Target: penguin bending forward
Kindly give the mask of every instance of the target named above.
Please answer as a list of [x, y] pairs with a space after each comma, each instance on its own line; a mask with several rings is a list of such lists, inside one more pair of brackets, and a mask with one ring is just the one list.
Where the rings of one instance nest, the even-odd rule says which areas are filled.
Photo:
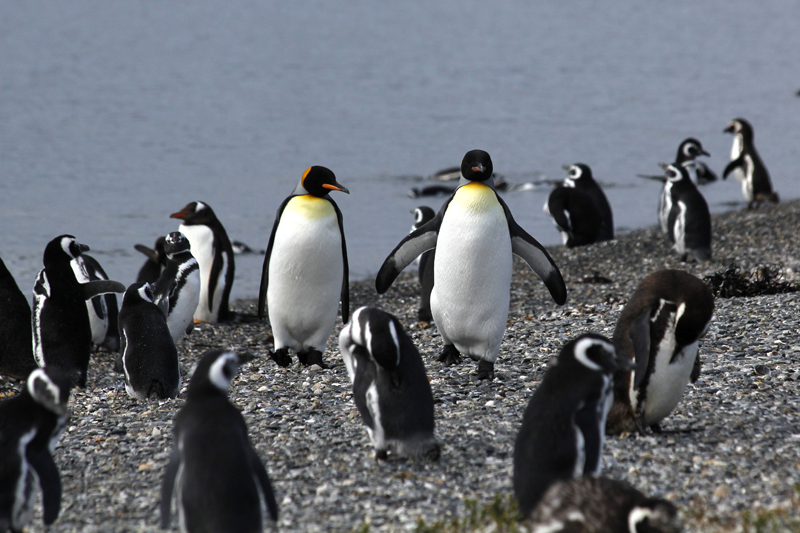
[[779, 201], [778, 194], [774, 191], [769, 174], [756, 149], [753, 140], [753, 129], [749, 122], [742, 118], [737, 118], [730, 123], [724, 132], [733, 134], [734, 138], [731, 150], [731, 160], [723, 171], [724, 180], [732, 171], [741, 183], [743, 196], [748, 203], [748, 209], [754, 208], [766, 201], [775, 203]]
[[388, 459], [388, 452], [400, 457], [439, 459], [440, 447], [434, 437], [434, 404], [431, 389], [420, 354], [396, 317], [377, 308], [361, 307], [354, 314], [339, 335], [339, 345], [353, 389], [354, 400], [375, 450], [375, 459]]
[[[215, 350], [206, 353], [197, 365], [189, 384], [186, 402], [174, 419], [174, 448], [165, 472], [162, 488], [161, 511], [161, 527], [166, 530], [170, 526], [172, 501], [174, 496], [182, 531], [193, 533], [210, 531], [252, 533], [263, 531], [265, 525], [278, 520], [278, 506], [266, 470], [249, 440], [247, 427], [241, 412], [228, 401], [227, 394], [228, 386], [242, 364], [253, 358], [249, 354]], [[268, 515], [262, 516], [262, 502]]]
[[233, 314], [229, 309], [229, 299], [234, 280], [235, 264], [232, 245], [223, 226], [209, 205], [202, 202], [191, 202], [180, 211], [169, 216], [181, 220], [180, 230], [189, 240], [192, 254], [198, 262], [201, 280], [199, 304], [194, 315], [194, 321], [198, 323], [215, 323], [230, 320]]
[[508, 315], [512, 266], [512, 253], [522, 257], [543, 280], [554, 300], [560, 305], [566, 301], [566, 287], [560, 272], [545, 249], [515, 222], [505, 202], [497, 195], [492, 178], [493, 165], [489, 154], [481, 150], [472, 150], [465, 155], [461, 165], [462, 178], [457, 189], [445, 203], [435, 218], [404, 238], [385, 260], [376, 278], [376, 289], [379, 294], [386, 292], [401, 271], [423, 252], [435, 248], [434, 283], [431, 295], [431, 313], [445, 345], [439, 360], [447, 364], [458, 363], [460, 352], [478, 360], [478, 379], [492, 379]]
[[155, 303], [165, 311], [168, 326], [174, 342], [176, 345], [183, 335], [193, 331], [193, 316], [200, 302], [201, 283], [199, 265], [190, 250], [190, 243], [184, 234], [180, 232], [172, 232], [166, 236], [164, 244], [164, 253], [168, 259], [164, 270], [154, 285], [153, 290]]
[[34, 286], [34, 305], [32, 311], [33, 354], [39, 367], [59, 366], [78, 387], [85, 387], [90, 357], [92, 333], [86, 302], [96, 296], [109, 293], [123, 293], [126, 287], [117, 281], [99, 280], [80, 283], [72, 267], [72, 261], [88, 250], [88, 246], [78, 243], [72, 235], [61, 235], [48, 243], [43, 254], [44, 269], [38, 273]]
[[644, 277], [619, 317], [613, 337], [618, 357], [634, 365], [632, 370], [620, 371], [615, 375], [614, 404], [608, 418], [607, 430], [609, 434], [637, 430], [644, 435], [646, 426], [660, 432], [660, 421], [671, 413], [682, 397], [690, 380], [694, 383], [700, 375], [699, 341], [708, 330], [714, 311], [714, 298], [710, 289], [697, 277], [679, 270], [660, 270]]
[[326, 167], [312, 166], [305, 171], [293, 192], [279, 207], [270, 237], [263, 265], [258, 306], [258, 317], [264, 318], [267, 306], [276, 350], [269, 355], [280, 366], [288, 366], [291, 362], [290, 349], [296, 352], [302, 365], [316, 364], [328, 369], [322, 358], [322, 352], [335, 324], [340, 300], [343, 324], [347, 322], [349, 315], [349, 271], [342, 213], [329, 195], [330, 191], [350, 192], [337, 182], [334, 173]]
[[544, 206], [544, 212], [553, 218], [553, 222], [562, 234], [563, 243], [569, 248], [614, 239], [613, 217], [610, 205], [600, 185], [594, 180], [590, 167], [581, 163], [562, 166], [569, 172], [562, 185], [557, 186], [550, 194]]
[[552, 361], [541, 382], [528, 403], [516, 441], [514, 451], [513, 489], [523, 517], [528, 517], [552, 483], [585, 475], [595, 476], [600, 472], [606, 417], [613, 400], [613, 373], [621, 368], [630, 368], [629, 364], [616, 358], [613, 344], [605, 337], [595, 334], [584, 334], [566, 344], [556, 359]]
[[46, 525], [53, 523], [59, 515], [61, 499], [61, 484], [59, 470], [52, 457], [55, 447], [65, 428], [68, 418], [68, 402], [72, 385], [70, 379], [56, 366], [32, 371], [18, 395], [0, 403], [0, 531], [21, 532], [31, 520], [34, 512], [37, 484], [42, 490], [43, 520]]

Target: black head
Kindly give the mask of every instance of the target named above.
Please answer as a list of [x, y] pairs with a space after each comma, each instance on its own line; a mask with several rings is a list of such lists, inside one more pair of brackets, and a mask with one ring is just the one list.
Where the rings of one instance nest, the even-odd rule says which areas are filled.
[[752, 127], [748, 121], [742, 118], [736, 118], [730, 122], [723, 132], [726, 133], [730, 133], [736, 135], [742, 135], [743, 138], [748, 141], [752, 141], [753, 137], [753, 131]]
[[212, 393], [219, 393], [226, 394], [230, 383], [237, 373], [241, 365], [253, 359], [253, 355], [246, 352], [236, 352], [229, 350], [213, 350], [204, 354], [194, 370], [189, 386], [188, 395], [190, 396]]
[[164, 253], [170, 257], [176, 254], [191, 250], [189, 241], [183, 233], [176, 231], [177, 232], [172, 232], [167, 235], [164, 242]]
[[135, 305], [143, 301], [151, 303], [154, 303], [155, 298], [152, 284], [145, 282], [135, 282], [128, 287], [124, 293], [122, 306], [128, 306]]
[[677, 163], [667, 164], [662, 162], [658, 164], [664, 170], [667, 181], [674, 183], [682, 182], [683, 180], [692, 181], [685, 166]]
[[568, 187], [574, 187], [581, 184], [591, 182], [593, 178], [591, 170], [589, 166], [581, 163], [576, 163], [572, 165], [563, 165], [562, 168], [568, 172], [568, 176], [565, 178], [564, 185]]
[[463, 178], [469, 181], [482, 182], [487, 182], [487, 184], [494, 184], [490, 181], [493, 171], [493, 166], [491, 158], [489, 154], [482, 150], [471, 150], [465, 154], [462, 160], [461, 167], [461, 174]]
[[218, 223], [218, 219], [210, 206], [204, 202], [196, 201], [188, 204], [178, 212], [171, 214], [169, 218], [181, 219], [184, 224], [191, 225], [208, 225], [212, 223]]
[[576, 362], [583, 367], [591, 371], [609, 375], [618, 370], [629, 369], [630, 363], [617, 358], [613, 342], [600, 334], [588, 333], [580, 336], [567, 343], [562, 349], [558, 357], [557, 364]]
[[328, 168], [321, 166], [311, 166], [303, 174], [298, 188], [301, 188], [309, 194], [322, 198], [328, 195], [330, 191], [340, 191], [349, 194], [349, 190], [337, 182], [334, 173]]
[[433, 209], [427, 206], [421, 206], [411, 211], [414, 215], [414, 229], [418, 228], [434, 218], [435, 217], [435, 213]]
[[62, 235], [50, 241], [45, 248], [43, 260], [46, 267], [50, 261], [70, 261], [78, 257], [84, 252], [89, 251], [89, 246], [78, 243], [74, 236], [70, 235]]
[[62, 370], [57, 367], [51, 366], [43, 368], [39, 368], [33, 371], [27, 378], [26, 387], [28, 392], [35, 402], [60, 417], [66, 417], [68, 413], [68, 403], [72, 382]]
[[676, 163], [681, 164], [687, 161], [693, 160], [700, 155], [709, 156], [710, 154], [704, 150], [699, 140], [692, 138], [686, 138], [679, 146], [676, 158]]

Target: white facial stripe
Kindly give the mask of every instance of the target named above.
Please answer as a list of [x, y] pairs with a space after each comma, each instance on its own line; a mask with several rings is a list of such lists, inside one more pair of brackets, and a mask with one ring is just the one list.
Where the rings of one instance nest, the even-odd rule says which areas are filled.
[[631, 510], [628, 516], [628, 527], [630, 533], [637, 533], [637, 525], [646, 519], [658, 516], [653, 510], [637, 506]]
[[236, 354], [232, 352], [226, 352], [217, 357], [217, 358], [212, 364], [209, 370], [209, 379], [216, 387], [223, 391], [226, 391], [230, 383], [230, 379], [225, 375], [224, 368], [229, 362], [233, 362], [236, 365], [238, 365], [238, 360]]
[[390, 321], [389, 325], [390, 327], [390, 332], [397, 352], [396, 365], [399, 366], [400, 360], [401, 355], [399, 342], [397, 333], [395, 325], [393, 321]]
[[[40, 404], [46, 407], [56, 406], [60, 405], [60, 389], [49, 377], [41, 367], [31, 372], [28, 378], [27, 383], [28, 390], [32, 397]], [[41, 396], [36, 390], [36, 383], [43, 383], [50, 396]]]
[[574, 346], [575, 359], [589, 369], [602, 372], [602, 368], [588, 358], [587, 351], [593, 346], [601, 346], [614, 354], [614, 348], [610, 343], [594, 338], [585, 338], [578, 341]]
[[61, 247], [64, 252], [69, 256], [74, 258], [75, 257], [70, 249], [70, 245], [74, 242], [74, 239], [67, 237], [63, 237], [60, 242]]
[[197, 203], [196, 201], [196, 207], [195, 212], [198, 212], [203, 209], [205, 209], [208, 207], [203, 203], [198, 201]]
[[352, 342], [357, 343], [362, 343], [363, 341], [362, 333], [361, 328], [360, 316], [365, 308], [366, 307], [360, 307], [352, 316], [350, 322], [350, 338]]
[[191, 259], [181, 264], [177, 273], [177, 278], [182, 278], [185, 272], [198, 265], [197, 261], [195, 259]]
[[147, 288], [148, 290], [149, 285], [146, 283], [140, 287], [137, 291], [141, 298], [146, 301], [151, 302], [153, 301], [151, 297], [148, 294]]

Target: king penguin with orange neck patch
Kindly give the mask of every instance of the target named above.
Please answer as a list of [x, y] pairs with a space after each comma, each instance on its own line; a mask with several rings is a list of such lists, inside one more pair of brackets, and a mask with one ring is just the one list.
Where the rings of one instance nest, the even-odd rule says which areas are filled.
[[492, 178], [493, 165], [488, 152], [472, 149], [462, 160], [459, 186], [433, 219], [404, 238], [385, 260], [376, 279], [377, 293], [383, 294], [402, 270], [424, 251], [435, 248], [434, 284], [431, 295], [431, 313], [445, 344], [439, 360], [448, 365], [457, 363], [461, 353], [478, 361], [477, 379], [492, 379], [508, 315], [513, 254], [522, 257], [544, 282], [554, 300], [560, 305], [566, 301], [566, 287], [558, 268], [542, 245], [520, 227], [514, 220], [508, 207], [495, 190]]
[[328, 369], [322, 358], [322, 352], [335, 324], [340, 301], [342, 321], [347, 323], [349, 315], [349, 271], [342, 213], [329, 194], [331, 190], [349, 194], [349, 190], [337, 182], [334, 173], [326, 167], [312, 166], [306, 170], [293, 192], [279, 207], [268, 245], [263, 266], [258, 307], [258, 317], [264, 318], [267, 308], [274, 338], [274, 351], [269, 356], [279, 365], [285, 367], [291, 363], [290, 349], [296, 353], [301, 364], [308, 365], [316, 364]]

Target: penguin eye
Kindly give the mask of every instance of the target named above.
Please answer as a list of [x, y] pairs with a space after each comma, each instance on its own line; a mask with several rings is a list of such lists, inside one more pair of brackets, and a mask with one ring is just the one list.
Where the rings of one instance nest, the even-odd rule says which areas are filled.
[[580, 170], [574, 167], [570, 170], [570, 177], [573, 178], [577, 178], [579, 177], [581, 173]]
[[667, 176], [672, 179], [677, 178], [677, 172], [673, 171], [675, 170], [670, 169], [667, 173]]

